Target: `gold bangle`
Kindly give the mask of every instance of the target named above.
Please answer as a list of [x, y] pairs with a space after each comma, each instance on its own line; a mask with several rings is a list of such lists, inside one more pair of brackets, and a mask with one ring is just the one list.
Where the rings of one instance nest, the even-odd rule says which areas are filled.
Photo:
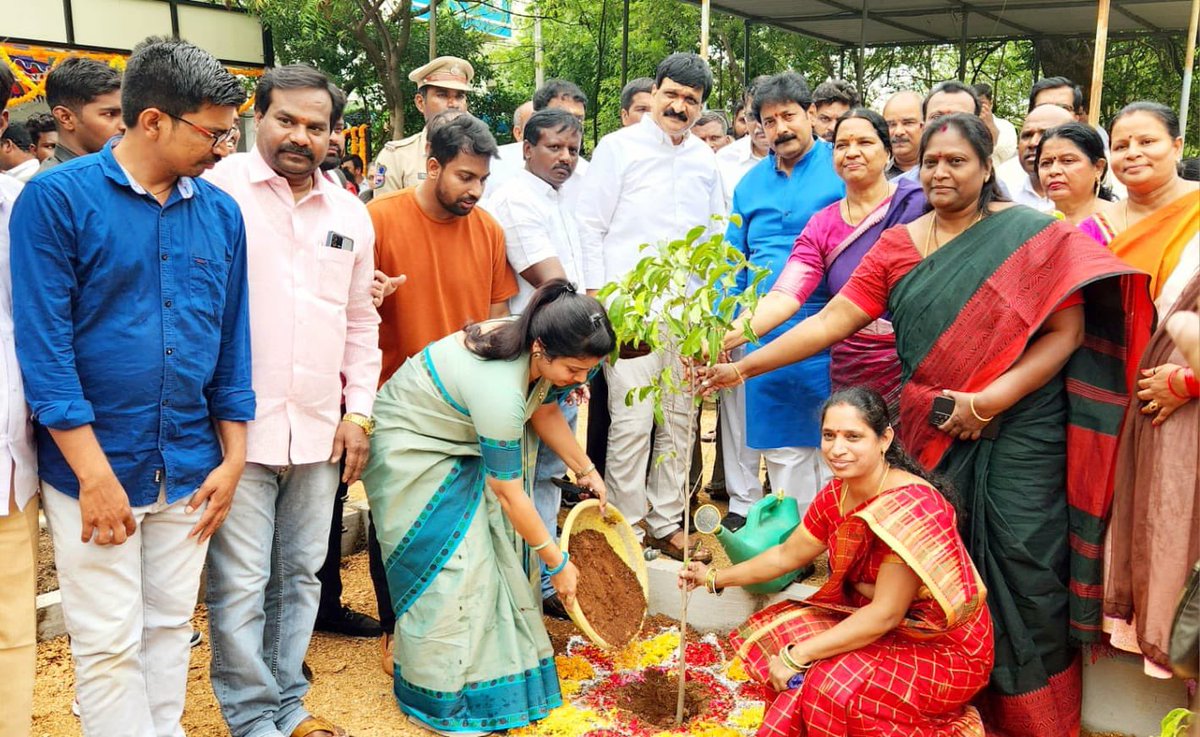
[[969, 407], [972, 414], [978, 422], [987, 423], [991, 421], [995, 418], [995, 415], [986, 418], [979, 415], [975, 408], [974, 403], [977, 394], [972, 394], [969, 401]]
[[790, 651], [791, 644], [782, 647], [779, 653], [780, 659], [787, 668], [797, 673], [801, 673], [805, 672], [811, 667], [811, 663], [803, 665], [798, 664], [791, 656]]
[[714, 567], [710, 567], [705, 578], [705, 587], [708, 592], [714, 595], [719, 595], [724, 592], [722, 588], [721, 592], [717, 590], [716, 581], [716, 577], [719, 570]]
[[576, 478], [580, 478], [584, 476], [588, 475], [596, 470], [596, 466], [594, 462], [590, 463], [585, 469], [576, 472]]
[[737, 366], [737, 362], [733, 362], [730, 364], [733, 369], [740, 385], [745, 383], [745, 378], [744, 376]]

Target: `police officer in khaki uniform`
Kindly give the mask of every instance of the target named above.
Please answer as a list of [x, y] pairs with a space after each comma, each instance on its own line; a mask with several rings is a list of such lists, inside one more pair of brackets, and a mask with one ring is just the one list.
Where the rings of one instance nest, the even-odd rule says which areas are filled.
[[[453, 56], [441, 56], [410, 73], [408, 78], [419, 86], [414, 101], [427, 122], [445, 110], [466, 111], [468, 107], [467, 94], [472, 90], [473, 68], [467, 61]], [[426, 131], [424, 127], [418, 134], [385, 144], [372, 169], [376, 195], [414, 186], [426, 177]]]

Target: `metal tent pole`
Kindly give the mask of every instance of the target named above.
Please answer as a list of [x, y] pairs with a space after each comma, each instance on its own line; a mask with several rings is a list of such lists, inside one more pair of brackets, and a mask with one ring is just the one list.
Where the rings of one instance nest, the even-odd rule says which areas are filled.
[[1187, 125], [1196, 48], [1197, 36], [1200, 24], [1200, 0], [1193, 0], [1191, 6], [1191, 13], [1186, 48], [1184, 70], [1180, 106], [1180, 114], [1181, 132], [1186, 139], [1187, 133]]
[[700, 46], [699, 55], [707, 61], [708, 55], [710, 24], [710, 0], [701, 0], [701, 23]]

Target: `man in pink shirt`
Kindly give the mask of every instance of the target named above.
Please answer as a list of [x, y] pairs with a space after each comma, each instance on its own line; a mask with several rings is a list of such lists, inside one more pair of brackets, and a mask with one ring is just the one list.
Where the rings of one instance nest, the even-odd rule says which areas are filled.
[[256, 146], [252, 151], [227, 157], [208, 176], [239, 203], [246, 221], [254, 386], [258, 401], [257, 416], [248, 428], [247, 463], [228, 518], [210, 545], [207, 594], [212, 650], [211, 684], [233, 737], [279, 737], [297, 733], [318, 737], [333, 737], [338, 731], [331, 723], [311, 715], [301, 702], [309, 687], [301, 671], [317, 611], [320, 587], [316, 574], [324, 560], [339, 466], [344, 457], [346, 483], [357, 480], [367, 459], [373, 402], [381, 365], [377, 314], [371, 300], [374, 235], [364, 204], [318, 171], [329, 144], [331, 124], [342, 116], [341, 97], [322, 73], [301, 64], [270, 69], [260, 80], [255, 95]]

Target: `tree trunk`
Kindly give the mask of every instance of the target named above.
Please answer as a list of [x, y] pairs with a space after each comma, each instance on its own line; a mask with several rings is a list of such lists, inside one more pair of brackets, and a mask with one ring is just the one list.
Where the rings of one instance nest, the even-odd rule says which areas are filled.
[[1035, 39], [1034, 44], [1041, 63], [1043, 77], [1065, 76], [1083, 89], [1085, 110], [1089, 106], [1092, 77], [1092, 67], [1095, 48], [1095, 40], [1057, 38]]

